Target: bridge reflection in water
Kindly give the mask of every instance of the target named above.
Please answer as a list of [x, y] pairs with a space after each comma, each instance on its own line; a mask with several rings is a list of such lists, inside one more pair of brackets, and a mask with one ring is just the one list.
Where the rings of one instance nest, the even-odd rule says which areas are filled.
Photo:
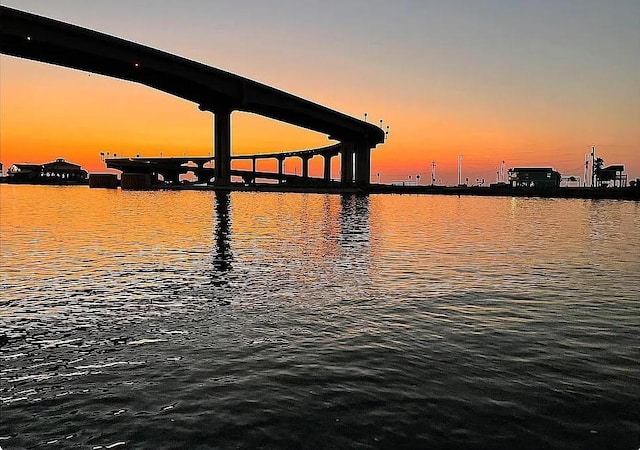
[[[280, 235], [281, 248], [274, 247], [270, 253], [287, 254], [293, 250], [289, 247], [305, 248], [309, 259], [315, 261], [312, 265], [323, 261], [329, 264], [334, 264], [338, 270], [342, 265], [358, 266], [367, 271], [370, 264], [370, 200], [368, 195], [344, 194], [338, 196], [324, 195], [322, 213], [317, 202], [319, 196], [312, 194], [302, 194], [299, 203], [299, 217], [291, 217], [292, 227], [304, 230], [316, 228], [320, 225], [321, 230], [318, 236], [307, 235], [312, 242], [287, 241], [287, 235]], [[270, 195], [267, 201], [277, 208], [280, 200], [284, 198], [278, 194], [236, 194], [222, 190], [215, 190], [214, 195], [214, 242], [211, 279], [214, 287], [227, 287], [231, 279], [240, 280], [249, 274], [244, 273], [246, 267], [234, 267], [234, 239], [247, 239], [242, 232], [247, 226], [256, 227], [255, 222], [268, 221], [272, 219], [273, 213], [265, 215], [266, 209], [262, 206], [255, 207], [255, 211], [245, 211], [252, 202], [246, 199], [245, 195]], [[235, 198], [242, 206], [234, 232], [233, 195], [243, 195]], [[251, 270], [260, 270], [257, 266], [268, 265], [268, 260], [252, 259], [256, 266]], [[266, 226], [266, 232], [271, 242], [278, 230]], [[312, 246], [319, 238], [322, 245]], [[247, 243], [243, 242], [239, 245], [246, 249]], [[250, 215], [252, 224], [246, 221]], [[252, 233], [252, 240], [256, 238]]]
[[[215, 204], [215, 227], [214, 231], [215, 245], [215, 254], [213, 260], [214, 270], [223, 274], [232, 269], [232, 264], [233, 255], [231, 251], [231, 228], [230, 193], [223, 191], [216, 191], [214, 200]], [[223, 283], [214, 283], [214, 285], [219, 285]]]

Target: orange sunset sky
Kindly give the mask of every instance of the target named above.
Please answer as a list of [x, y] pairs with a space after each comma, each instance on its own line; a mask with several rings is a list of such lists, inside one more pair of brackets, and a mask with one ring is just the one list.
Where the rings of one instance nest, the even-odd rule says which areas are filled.
[[[390, 126], [389, 140], [372, 152], [372, 180], [379, 172], [384, 183], [419, 174], [429, 180], [432, 160], [436, 160], [436, 178], [449, 185], [456, 182], [457, 155], [463, 154], [463, 178], [496, 180], [496, 169], [504, 159], [506, 166], [552, 166], [565, 175], [582, 176], [585, 156], [593, 144], [606, 164], [624, 164], [630, 178], [640, 177], [640, 4], [637, 0], [483, 1], [348, 1], [306, 2], [212, 1], [158, 2], [147, 0], [88, 2], [77, 0], [7, 0], [3, 5], [62, 20], [154, 47], [259, 81], [343, 112]], [[44, 163], [60, 156], [91, 171], [105, 171], [99, 156], [100, 151], [125, 156], [211, 155], [212, 151], [212, 115], [199, 111], [197, 105], [141, 85], [36, 62], [0, 56], [0, 159], [6, 169], [15, 162]], [[233, 116], [233, 154], [245, 154], [311, 148], [330, 144], [326, 136], [238, 111]], [[287, 171], [300, 170], [298, 161], [287, 161]], [[321, 175], [320, 162], [312, 163], [311, 175]]]

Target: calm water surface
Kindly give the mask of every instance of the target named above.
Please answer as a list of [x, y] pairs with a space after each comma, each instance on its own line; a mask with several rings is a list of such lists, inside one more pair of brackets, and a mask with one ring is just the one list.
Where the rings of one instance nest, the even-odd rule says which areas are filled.
[[640, 204], [633, 202], [432, 196], [336, 196], [291, 194], [187, 192], [121, 192], [86, 188], [1, 185], [0, 192], [1, 295], [0, 300], [0, 448], [400, 448], [639, 449], [640, 438]]

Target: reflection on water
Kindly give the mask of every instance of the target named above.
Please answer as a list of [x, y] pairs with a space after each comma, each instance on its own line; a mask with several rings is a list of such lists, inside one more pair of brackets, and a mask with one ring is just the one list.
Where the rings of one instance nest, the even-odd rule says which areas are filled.
[[0, 190], [0, 307], [0, 403], [0, 446], [7, 448], [57, 447], [202, 448], [637, 448], [640, 444], [640, 357], [637, 344], [637, 319], [640, 315], [640, 206], [631, 202], [383, 195], [376, 196], [190, 192], [128, 192], [57, 187], [1, 185]]
[[341, 195], [340, 227], [341, 233], [341, 245], [344, 247], [351, 247], [356, 243], [369, 244], [370, 235], [369, 218], [370, 220], [369, 203], [369, 197], [365, 195]]
[[223, 273], [227, 272], [232, 268], [231, 263], [233, 255], [232, 255], [230, 242], [231, 238], [230, 193], [225, 191], [218, 191], [214, 193], [215, 208], [215, 255], [213, 263], [216, 270]]

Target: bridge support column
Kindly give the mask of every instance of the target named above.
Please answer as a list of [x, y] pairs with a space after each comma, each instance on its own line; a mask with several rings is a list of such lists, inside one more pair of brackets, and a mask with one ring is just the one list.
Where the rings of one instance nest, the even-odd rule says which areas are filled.
[[215, 157], [214, 174], [215, 178], [214, 183], [217, 186], [228, 186], [231, 181], [231, 177], [230, 173], [231, 167], [231, 110], [227, 109], [217, 109], [214, 113], [214, 159]]
[[341, 153], [341, 182], [344, 184], [353, 184], [353, 144], [347, 143], [343, 143]]
[[309, 156], [301, 156], [302, 164], [302, 177], [304, 178], [308, 178], [309, 176], [308, 172], [309, 166], [309, 160], [312, 158]]
[[355, 146], [356, 161], [355, 172], [355, 180], [358, 185], [364, 186], [368, 186], [370, 183], [371, 161], [371, 151], [367, 145], [362, 143]]
[[331, 180], [331, 163], [332, 155], [328, 154], [324, 155], [323, 154], [324, 164], [324, 183], [329, 184]]
[[283, 182], [282, 177], [283, 173], [283, 169], [284, 157], [278, 157], [278, 176], [279, 174], [278, 183], [280, 184]]

